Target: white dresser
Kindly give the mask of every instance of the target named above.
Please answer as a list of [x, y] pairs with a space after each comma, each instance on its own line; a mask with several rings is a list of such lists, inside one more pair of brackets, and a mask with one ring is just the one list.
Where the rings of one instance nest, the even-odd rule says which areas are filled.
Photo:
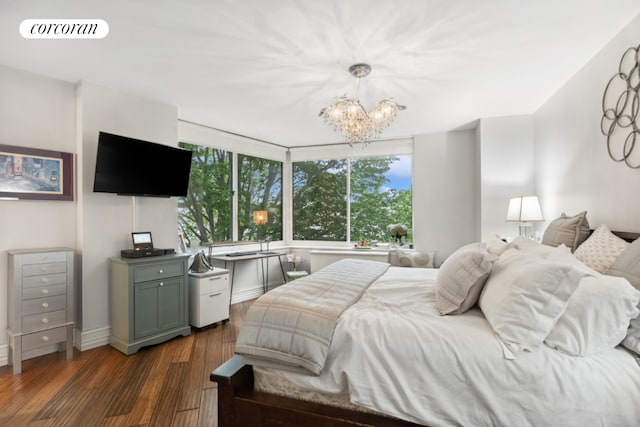
[[67, 248], [50, 248], [46, 249], [20, 250], [9, 251], [8, 268], [8, 315], [9, 363], [13, 365], [13, 374], [21, 373], [21, 364], [24, 354], [37, 353], [45, 354], [48, 346], [55, 352], [55, 344], [66, 351], [66, 358], [71, 359], [73, 355], [74, 299], [74, 252]]
[[229, 270], [220, 268], [214, 268], [213, 270], [203, 273], [189, 273], [189, 302], [190, 324], [199, 328], [219, 322], [226, 323], [229, 319], [230, 291], [230, 285]]

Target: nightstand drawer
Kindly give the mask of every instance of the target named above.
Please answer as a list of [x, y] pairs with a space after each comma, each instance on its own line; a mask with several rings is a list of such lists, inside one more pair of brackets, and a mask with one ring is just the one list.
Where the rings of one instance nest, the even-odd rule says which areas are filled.
[[66, 322], [66, 309], [52, 312], [38, 314], [29, 316], [25, 316], [22, 320], [22, 324], [23, 332], [30, 332], [63, 324]]
[[141, 267], [135, 267], [134, 274], [134, 282], [136, 283], [173, 277], [184, 275], [184, 262], [171, 262], [169, 263], [158, 264], [154, 265]]
[[62, 295], [66, 294], [66, 284], [60, 284], [56, 285], [29, 288], [23, 288], [23, 300], [28, 300], [36, 298], [40, 298], [52, 296]]
[[51, 297], [41, 298], [23, 301], [22, 306], [22, 315], [27, 316], [36, 314], [62, 310], [66, 308], [67, 299], [66, 295], [60, 295]]
[[24, 352], [55, 343], [66, 341], [67, 337], [67, 330], [66, 326], [61, 326], [63, 327], [54, 328], [22, 336], [22, 348]]
[[56, 274], [43, 275], [24, 277], [23, 280], [23, 288], [32, 287], [36, 287], [48, 285], [65, 284], [67, 280], [67, 273], [58, 273]]

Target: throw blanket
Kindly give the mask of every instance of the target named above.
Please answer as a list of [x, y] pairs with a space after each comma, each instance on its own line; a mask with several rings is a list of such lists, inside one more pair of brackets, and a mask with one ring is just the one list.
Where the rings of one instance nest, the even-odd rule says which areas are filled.
[[265, 294], [255, 301], [246, 313], [236, 344], [236, 353], [243, 356], [245, 362], [255, 366], [270, 367], [304, 372], [319, 375], [325, 363], [336, 323], [341, 314], [361, 297], [364, 291], [389, 268], [389, 264], [381, 262], [365, 260], [345, 259], [336, 262], [310, 275], [281, 286]]

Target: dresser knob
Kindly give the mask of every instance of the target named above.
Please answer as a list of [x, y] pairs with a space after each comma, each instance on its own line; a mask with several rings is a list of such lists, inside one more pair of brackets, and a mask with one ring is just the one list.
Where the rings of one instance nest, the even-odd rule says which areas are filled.
[[43, 267], [45, 266], [41, 267], [41, 271], [43, 272], [46, 272], [47, 271], [47, 267]]
[[43, 277], [41, 281], [43, 283], [48, 283], [48, 278], [44, 277]]
[[163, 273], [163, 270], [161, 269], [160, 268], [158, 272], [160, 273], [158, 274], [161, 274]]
[[49, 307], [49, 304], [47, 302], [43, 302], [45, 303], [42, 303], [42, 307], [47, 308]]
[[164, 284], [165, 283], [161, 282], [160, 281], [159, 286], [163, 287], [161, 286], [164, 286]]
[[49, 337], [45, 335], [45, 336], [42, 337], [42, 340], [46, 342], [49, 341]]
[[42, 293], [46, 295], [47, 293], [48, 295], [49, 291], [47, 288], [43, 288], [45, 289], [42, 289]]
[[43, 318], [42, 321], [43, 324], [47, 324], [49, 322], [48, 318]]

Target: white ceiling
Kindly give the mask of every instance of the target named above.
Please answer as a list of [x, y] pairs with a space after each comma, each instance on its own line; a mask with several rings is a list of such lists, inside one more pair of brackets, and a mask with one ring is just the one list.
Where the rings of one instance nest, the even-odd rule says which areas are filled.
[[[374, 70], [360, 85], [359, 95], [368, 108], [377, 100], [389, 97], [408, 107], [383, 134], [384, 139], [445, 131], [468, 126], [478, 118], [533, 113], [629, 22], [640, 13], [640, 0], [192, 0], [188, 1], [166, 0], [0, 0], [0, 64], [72, 82], [85, 81], [176, 105], [181, 119], [287, 146], [340, 142], [344, 140], [318, 117], [318, 111], [342, 94], [354, 95], [355, 79], [348, 74], [347, 67], [358, 62], [368, 62]], [[109, 24], [109, 36], [100, 40], [26, 40], [17, 31], [22, 20], [37, 18], [101, 18]]]

